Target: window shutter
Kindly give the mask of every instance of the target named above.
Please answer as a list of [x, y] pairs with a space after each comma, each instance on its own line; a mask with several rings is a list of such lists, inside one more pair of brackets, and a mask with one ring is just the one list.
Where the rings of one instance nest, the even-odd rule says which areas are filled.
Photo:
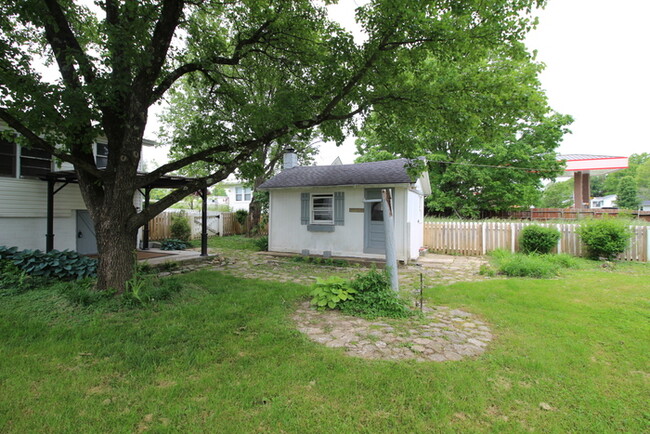
[[310, 194], [308, 193], [301, 193], [301, 225], [307, 225], [309, 222], [310, 198]]
[[344, 192], [334, 192], [334, 215], [335, 225], [344, 225], [344, 214], [345, 210], [344, 197]]

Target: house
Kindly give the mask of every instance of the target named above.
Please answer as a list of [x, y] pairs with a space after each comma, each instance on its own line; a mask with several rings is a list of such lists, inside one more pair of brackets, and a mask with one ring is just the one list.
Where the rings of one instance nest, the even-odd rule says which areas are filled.
[[641, 202], [641, 206], [640, 207], [641, 211], [650, 211], [650, 200], [646, 200]]
[[[53, 203], [53, 216], [51, 236], [53, 247], [58, 250], [75, 250], [84, 254], [92, 254], [97, 252], [94, 227], [78, 186], [75, 182], [76, 177], [69, 163], [56, 164], [49, 153], [40, 150], [24, 148], [5, 136], [0, 138], [0, 246], [15, 246], [21, 249], [33, 249], [46, 250], [48, 246], [47, 242], [48, 226], [47, 218], [48, 188], [49, 182], [45, 182], [45, 178], [49, 176], [54, 186], [52, 193]], [[93, 148], [97, 168], [106, 168], [108, 151], [105, 140], [99, 139]], [[137, 193], [134, 197], [134, 205], [139, 209], [142, 205], [142, 197]], [[153, 146], [153, 142], [148, 140], [143, 143], [148, 146]], [[0, 125], [0, 130], [9, 130], [5, 125]]]
[[616, 203], [617, 197], [616, 193], [612, 195], [609, 195], [601, 197], [595, 197], [591, 199], [590, 208], [615, 208], [617, 207]]
[[232, 180], [224, 182], [224, 188], [226, 192], [227, 198], [226, 204], [230, 207], [232, 211], [243, 210], [248, 211], [252, 197], [252, 188], [248, 186], [242, 181], [235, 180]]
[[258, 188], [270, 191], [269, 216], [269, 251], [301, 254], [381, 259], [385, 257], [385, 238], [382, 205], [380, 201], [382, 189], [390, 189], [393, 197], [395, 243], [397, 251], [397, 259], [405, 263], [418, 257], [423, 241], [424, 197], [431, 192], [427, 171], [414, 180], [407, 171], [409, 160], [403, 159], [356, 164], [321, 166], [297, 166], [297, 159], [293, 151], [285, 154], [283, 171], [264, 183]]

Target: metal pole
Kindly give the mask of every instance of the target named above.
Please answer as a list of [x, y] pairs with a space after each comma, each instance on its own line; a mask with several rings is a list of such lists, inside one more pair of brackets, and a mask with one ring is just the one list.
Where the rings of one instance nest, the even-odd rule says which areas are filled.
[[201, 190], [202, 200], [202, 224], [201, 247], [201, 256], [208, 256], [207, 249], [207, 240], [208, 236], [207, 229], [207, 201], [208, 191], [207, 187]]
[[46, 248], [46, 252], [51, 252], [54, 248], [54, 233], [53, 229], [54, 211], [54, 186], [56, 181], [53, 179], [47, 179], [47, 219]]
[[392, 200], [390, 190], [382, 188], [383, 212], [385, 235], [386, 263], [386, 267], [389, 273], [391, 282], [391, 287], [395, 292], [399, 291], [399, 287], [395, 241], [394, 230], [394, 219], [392, 205]]
[[[142, 250], [149, 250], [149, 220], [144, 224], [143, 231], [143, 235]], [[148, 208], [150, 204], [150, 196], [151, 188], [146, 186], [145, 190], [144, 205], [144, 209]]]

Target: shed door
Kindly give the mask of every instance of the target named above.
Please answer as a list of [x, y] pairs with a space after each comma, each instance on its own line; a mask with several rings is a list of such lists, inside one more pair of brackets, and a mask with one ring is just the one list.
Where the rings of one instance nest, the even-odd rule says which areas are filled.
[[79, 254], [97, 254], [97, 243], [94, 225], [87, 210], [77, 210], [77, 236], [76, 249]]
[[[366, 202], [364, 205], [364, 253], [385, 254], [385, 234], [382, 201], [377, 202]], [[364, 200], [372, 200], [381, 199], [381, 189], [364, 189]]]

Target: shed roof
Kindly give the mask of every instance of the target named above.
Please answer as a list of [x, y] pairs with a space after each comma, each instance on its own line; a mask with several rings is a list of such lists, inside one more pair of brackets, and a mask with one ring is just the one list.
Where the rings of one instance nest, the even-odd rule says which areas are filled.
[[287, 169], [265, 182], [258, 188], [262, 189], [325, 186], [374, 184], [409, 184], [415, 182], [407, 172], [409, 159], [401, 159], [353, 164], [322, 166], [299, 166]]

